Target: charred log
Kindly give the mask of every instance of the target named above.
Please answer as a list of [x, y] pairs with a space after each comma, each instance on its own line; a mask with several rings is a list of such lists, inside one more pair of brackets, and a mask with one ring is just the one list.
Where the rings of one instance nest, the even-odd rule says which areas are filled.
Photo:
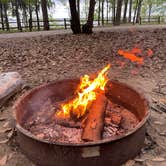
[[104, 126], [104, 120], [106, 107], [107, 103], [107, 99], [104, 94], [99, 94], [97, 98], [93, 103], [91, 109], [89, 111], [85, 126], [83, 129], [82, 136], [82, 140], [87, 141], [96, 141], [101, 139], [102, 133]]

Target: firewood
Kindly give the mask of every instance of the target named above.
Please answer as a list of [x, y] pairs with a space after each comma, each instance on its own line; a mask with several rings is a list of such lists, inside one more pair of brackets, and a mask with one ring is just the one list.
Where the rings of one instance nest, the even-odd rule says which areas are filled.
[[87, 118], [85, 126], [83, 129], [82, 136], [82, 140], [87, 141], [96, 141], [101, 139], [102, 132], [104, 127], [104, 120], [105, 114], [107, 103], [107, 99], [104, 94], [101, 93], [100, 95], [99, 93], [96, 99], [92, 104], [92, 105], [87, 116]]
[[15, 94], [20, 90], [21, 90], [21, 88], [24, 82], [23, 81], [20, 75], [18, 74], [20, 73], [14, 72], [6, 72], [8, 73], [3, 73], [1, 74], [0, 72], [0, 108], [2, 107], [9, 98]]

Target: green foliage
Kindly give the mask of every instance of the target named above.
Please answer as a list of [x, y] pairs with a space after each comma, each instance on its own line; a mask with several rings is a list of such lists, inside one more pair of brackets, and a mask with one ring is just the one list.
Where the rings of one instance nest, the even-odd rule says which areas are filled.
[[144, 0], [142, 6], [142, 14], [143, 16], [147, 16], [149, 14], [149, 10], [151, 10], [151, 15], [159, 15], [164, 16], [166, 13], [165, 14], [166, 8], [166, 1], [164, 0]]

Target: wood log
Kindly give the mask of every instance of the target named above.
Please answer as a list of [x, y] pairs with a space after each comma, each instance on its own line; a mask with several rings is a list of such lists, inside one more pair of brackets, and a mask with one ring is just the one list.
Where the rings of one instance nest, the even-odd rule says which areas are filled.
[[101, 140], [102, 133], [104, 126], [105, 111], [106, 109], [107, 103], [107, 99], [104, 94], [98, 94], [98, 95], [95, 101], [93, 102], [86, 119], [85, 126], [83, 129], [82, 136], [82, 140], [87, 141], [94, 141]]
[[18, 74], [20, 73], [14, 72], [5, 72], [7, 73], [3, 73], [1, 74], [0, 72], [0, 109], [3, 106], [8, 99], [20, 90], [24, 82], [23, 81], [20, 75]]

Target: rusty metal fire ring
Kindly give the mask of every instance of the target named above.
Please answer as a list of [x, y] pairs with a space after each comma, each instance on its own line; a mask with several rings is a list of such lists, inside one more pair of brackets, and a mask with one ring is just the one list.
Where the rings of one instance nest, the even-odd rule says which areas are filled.
[[39, 108], [46, 99], [51, 98], [51, 100], [61, 100], [71, 95], [71, 94], [76, 88], [79, 82], [79, 79], [67, 79], [65, 80], [57, 81], [39, 86], [31, 90], [21, 97], [19, 99], [14, 106], [14, 116], [16, 121], [16, 125], [18, 136], [18, 141], [22, 150], [27, 156], [30, 159], [37, 165], [44, 166], [71, 166], [76, 165], [80, 166], [84, 165], [99, 166], [103, 165], [107, 166], [108, 165], [117, 166], [134, 157], [139, 153], [144, 144], [145, 134], [145, 124], [148, 118], [150, 113], [148, 103], [143, 94], [137, 91], [125, 84], [117, 81], [109, 81], [107, 85], [110, 92], [110, 97], [113, 101], [118, 103], [122, 105], [130, 110], [136, 115], [139, 120], [139, 124], [132, 130], [122, 135], [99, 141], [94, 142], [76, 143], [78, 144], [66, 143], [54, 142], [54, 143], [44, 140], [38, 138], [23, 127], [27, 115], [29, 115]]

